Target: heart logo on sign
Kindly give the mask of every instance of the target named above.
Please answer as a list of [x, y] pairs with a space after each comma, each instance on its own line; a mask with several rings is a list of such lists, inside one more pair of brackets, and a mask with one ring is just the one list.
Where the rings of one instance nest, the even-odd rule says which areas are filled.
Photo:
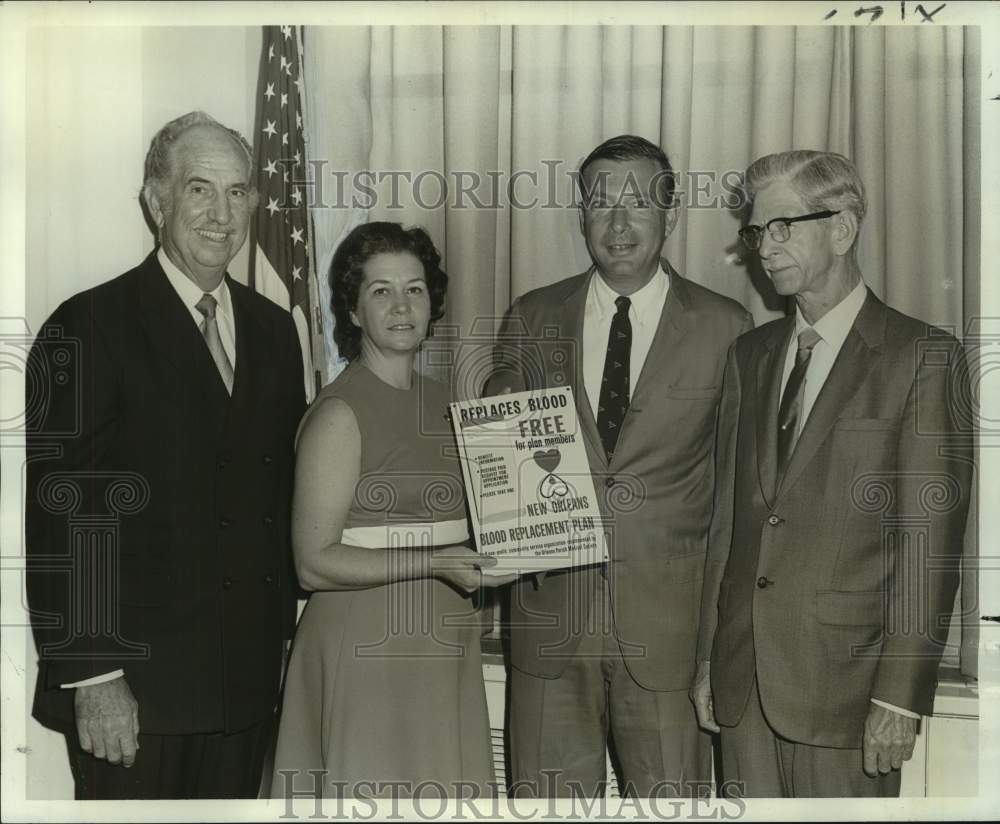
[[547, 473], [552, 473], [559, 465], [561, 458], [561, 454], [557, 448], [553, 448], [545, 451], [538, 451], [534, 452], [533, 457], [535, 463]]

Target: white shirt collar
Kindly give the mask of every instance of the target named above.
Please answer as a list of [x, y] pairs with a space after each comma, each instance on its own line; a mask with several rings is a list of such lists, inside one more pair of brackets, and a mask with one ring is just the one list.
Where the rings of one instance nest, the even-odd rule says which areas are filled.
[[[195, 307], [205, 292], [179, 269], [169, 258], [161, 245], [157, 253], [157, 259], [174, 289], [186, 307], [197, 315], [196, 319], [202, 317]], [[215, 299], [217, 303], [217, 311], [225, 315], [227, 319], [232, 319], [233, 315], [230, 292], [224, 277], [217, 288], [210, 293]]]
[[[862, 279], [848, 295], [819, 319], [812, 327], [828, 345], [837, 351], [841, 348], [855, 321], [867, 297], [867, 288], [863, 280]], [[795, 330], [796, 336], [810, 326], [796, 305], [796, 321]]]
[[[630, 313], [641, 326], [658, 323], [665, 297], [669, 289], [669, 279], [661, 262], [650, 281], [630, 296], [631, 308]], [[593, 303], [593, 308], [598, 316], [603, 318], [616, 313], [617, 309], [615, 302], [620, 295], [607, 284], [596, 268], [591, 283], [591, 296]]]

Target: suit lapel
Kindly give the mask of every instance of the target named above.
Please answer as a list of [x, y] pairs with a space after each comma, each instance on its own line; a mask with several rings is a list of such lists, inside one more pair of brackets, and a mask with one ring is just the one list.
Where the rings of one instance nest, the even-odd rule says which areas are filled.
[[643, 414], [646, 399], [655, 385], [672, 385], [682, 364], [678, 356], [688, 336], [691, 321], [689, 312], [691, 301], [687, 285], [684, 280], [664, 258], [660, 260], [669, 280], [669, 288], [650, 347], [635, 385], [631, 393], [630, 404], [623, 423], [616, 454], [620, 454], [622, 444], [626, 441], [629, 424], [636, 414]]
[[206, 406], [223, 409], [229, 397], [207, 346], [192, 316], [170, 283], [155, 256], [155, 252], [148, 257], [144, 266], [144, 276], [140, 284], [139, 305], [140, 320], [158, 357], [176, 371], [180, 379], [175, 385], [189, 402], [203, 411]]
[[235, 423], [250, 419], [250, 405], [254, 396], [254, 385], [261, 377], [255, 374], [254, 364], [265, 364], [269, 359], [258, 357], [259, 350], [266, 337], [242, 287], [234, 283], [227, 273], [227, 279], [234, 312], [236, 351], [233, 390], [228, 409], [227, 431], [232, 431]]
[[881, 353], [885, 327], [885, 307], [870, 291], [853, 325], [814, 404], [796, 444], [778, 494], [793, 487], [796, 480], [825, 439], [831, 428], [851, 399], [863, 384]]
[[764, 500], [772, 506], [776, 492], [777, 458], [777, 422], [783, 371], [791, 334], [794, 328], [794, 315], [775, 322], [771, 333], [765, 341], [763, 350], [757, 362], [756, 406], [757, 412], [757, 462], [760, 487]]

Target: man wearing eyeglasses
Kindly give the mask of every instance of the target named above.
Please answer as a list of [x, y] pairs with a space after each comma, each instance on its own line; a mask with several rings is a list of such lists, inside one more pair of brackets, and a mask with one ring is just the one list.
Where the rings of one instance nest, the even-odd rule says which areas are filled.
[[690, 692], [703, 728], [721, 732], [723, 777], [734, 792], [757, 797], [898, 796], [901, 764], [912, 755], [919, 717], [932, 712], [936, 673], [957, 586], [956, 556], [961, 552], [971, 477], [971, 418], [960, 402], [969, 392], [962, 351], [954, 337], [889, 308], [866, 287], [857, 260], [857, 242], [866, 207], [864, 187], [853, 165], [839, 154], [795, 150], [760, 158], [747, 169], [745, 187], [752, 206], [751, 223], [739, 232], [744, 244], [758, 255], [778, 294], [795, 297], [795, 313], [739, 337], [729, 354], [720, 409], [718, 482], [705, 579], [696, 676]]

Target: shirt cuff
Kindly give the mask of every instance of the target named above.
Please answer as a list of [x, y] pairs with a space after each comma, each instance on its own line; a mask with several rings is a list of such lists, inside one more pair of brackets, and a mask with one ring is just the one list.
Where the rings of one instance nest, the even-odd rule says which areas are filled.
[[95, 685], [108, 682], [118, 678], [124, 676], [124, 670], [118, 669], [111, 672], [75, 682], [61, 684], [59, 688], [66, 689]]
[[918, 714], [906, 709], [901, 708], [886, 702], [872, 698], [871, 701], [874, 704], [906, 717], [919, 720], [921, 716]]

